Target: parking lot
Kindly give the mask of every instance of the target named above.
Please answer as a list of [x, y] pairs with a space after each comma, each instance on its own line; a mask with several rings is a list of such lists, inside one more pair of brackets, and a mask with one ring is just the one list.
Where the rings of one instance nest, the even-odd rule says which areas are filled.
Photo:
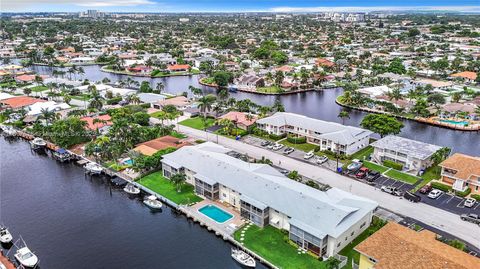
[[423, 202], [432, 206], [434, 206], [445, 210], [455, 214], [466, 214], [471, 213], [475, 214], [480, 215], [480, 203], [476, 202], [472, 208], [468, 208], [464, 206], [464, 201], [467, 199], [445, 193], [442, 193], [438, 198], [434, 199], [429, 198], [426, 194], [417, 193], [417, 195], [421, 196]]
[[[336, 160], [330, 160], [330, 159], [326, 162], [321, 164], [317, 164], [315, 161], [315, 157], [313, 157], [308, 160], [304, 159], [305, 152], [295, 149], [292, 153], [288, 154], [289, 157], [306, 162], [323, 167], [330, 170], [335, 171], [336, 171], [337, 165]], [[252, 136], [246, 136], [242, 138], [243, 143], [244, 142], [255, 146], [262, 147], [261, 143], [267, 140], [260, 138]], [[282, 154], [285, 147], [283, 147], [283, 148], [277, 151], [280, 154]], [[339, 168], [343, 165], [340, 161], [338, 164]]]

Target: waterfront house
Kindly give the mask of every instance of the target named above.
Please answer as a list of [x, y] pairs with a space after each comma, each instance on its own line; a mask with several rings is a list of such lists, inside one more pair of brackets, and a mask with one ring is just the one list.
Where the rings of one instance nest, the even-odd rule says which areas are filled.
[[136, 66], [128, 67], [127, 69], [128, 71], [133, 73], [140, 74], [144, 75], [149, 74], [151, 73], [153, 69], [151, 67], [144, 65], [134, 65]]
[[5, 108], [9, 108], [13, 110], [20, 110], [36, 103], [41, 102], [47, 102], [44, 100], [27, 96], [16, 96], [14, 97], [9, 98], [1, 100], [0, 99], [0, 104], [2, 104], [4, 109]]
[[219, 117], [219, 119], [228, 119], [236, 124], [237, 127], [243, 130], [247, 130], [252, 127], [255, 123], [257, 119], [257, 115], [250, 114], [251, 118], [249, 118], [248, 114], [244, 112], [232, 111], [229, 112]]
[[38, 115], [42, 114], [43, 111], [52, 111], [57, 112], [61, 110], [65, 110], [70, 108], [70, 105], [69, 105], [65, 103], [58, 103], [54, 101], [47, 101], [45, 102], [37, 102], [27, 107], [25, 110], [27, 110], [27, 115], [32, 115], [30, 116]]
[[261, 87], [265, 86], [265, 80], [261, 77], [258, 76], [254, 74], [243, 74], [237, 79], [235, 79], [235, 83], [240, 87]]
[[438, 240], [436, 234], [428, 230], [417, 231], [403, 226], [394, 222], [389, 223], [355, 247], [355, 250], [360, 253], [359, 265], [359, 269], [423, 268], [462, 269], [480, 268], [480, 259]]
[[322, 151], [327, 150], [340, 153], [341, 154], [350, 155], [368, 146], [370, 136], [372, 132], [368, 130], [356, 127], [342, 125], [338, 123], [324, 121], [292, 113], [278, 112], [271, 116], [257, 120], [257, 127], [262, 130], [270, 134], [281, 135], [285, 134], [306, 137], [308, 143], [318, 145]]
[[172, 153], [164, 155], [162, 161], [162, 171], [164, 176], [168, 178], [177, 173], [185, 173], [188, 182], [194, 186], [196, 194], [210, 200], [221, 202], [231, 205], [242, 217], [261, 227], [269, 225], [289, 232], [289, 238], [300, 247], [310, 251], [321, 257], [334, 255], [351, 242], [370, 225], [373, 213], [378, 204], [372, 201], [332, 187], [324, 192], [298, 182], [291, 180], [269, 165], [263, 164], [249, 163], [226, 154], [232, 150], [210, 142], [206, 142], [198, 145], [183, 147]]
[[458, 191], [464, 191], [468, 188], [470, 188], [472, 193], [480, 194], [480, 157], [475, 157], [459, 153], [455, 153], [447, 159], [440, 163], [439, 165], [442, 169], [441, 174], [441, 181], [446, 184], [451, 185], [453, 190]]
[[190, 102], [187, 97], [183, 96], [176, 96], [176, 97], [160, 100], [154, 103], [152, 103], [152, 107], [158, 109], [163, 109], [161, 108], [167, 105], [172, 105], [176, 107], [177, 109], [182, 110], [186, 109], [190, 104]]
[[213, 67], [217, 66], [220, 62], [221, 61], [217, 59], [212, 57], [200, 57], [202, 58], [195, 59], [194, 62], [194, 66], [198, 68], [200, 67], [201, 63], [206, 62], [210, 62]]
[[173, 65], [169, 65], [167, 68], [169, 71], [174, 72], [180, 72], [187, 71], [191, 68], [190, 65], [186, 64], [177, 64]]
[[101, 115], [99, 116], [89, 116], [81, 118], [81, 120], [87, 122], [87, 126], [85, 128], [91, 131], [94, 131], [99, 130], [100, 133], [104, 133], [104, 132], [108, 131], [109, 127], [113, 124], [109, 115]]
[[147, 156], [151, 156], [157, 152], [168, 148], [177, 148], [177, 149], [186, 145], [190, 145], [186, 142], [181, 140], [181, 139], [171, 136], [167, 135], [167, 136], [160, 137], [155, 139], [138, 144], [137, 144], [133, 150]]
[[372, 143], [371, 146], [375, 149], [372, 155], [372, 159], [376, 162], [382, 164], [386, 159], [403, 165], [403, 170], [416, 175], [422, 170], [424, 170], [432, 165], [432, 155], [440, 149], [440, 146], [430, 144], [393, 135], [389, 135]]
[[376, 86], [363, 88], [357, 90], [358, 92], [367, 97], [374, 99], [380, 96], [385, 95], [391, 91], [391, 90], [388, 86], [384, 85], [380, 86]]
[[138, 93], [137, 95], [142, 103], [147, 103], [152, 104], [166, 99], [166, 96], [161, 94], [149, 93]]

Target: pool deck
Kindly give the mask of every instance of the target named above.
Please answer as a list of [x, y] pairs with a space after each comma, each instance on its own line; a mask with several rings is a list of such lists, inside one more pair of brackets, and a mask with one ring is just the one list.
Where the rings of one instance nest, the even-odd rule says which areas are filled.
[[[187, 213], [191, 215], [200, 221], [215, 229], [216, 231], [220, 231], [229, 235], [233, 235], [234, 232], [242, 226], [245, 222], [241, 217], [239, 213], [233, 209], [233, 207], [219, 202], [208, 200], [204, 200], [189, 207], [185, 207], [184, 209]], [[234, 216], [230, 219], [223, 223], [219, 223], [215, 221], [209, 217], [198, 211], [198, 210], [207, 205], [214, 205], [228, 213]]]

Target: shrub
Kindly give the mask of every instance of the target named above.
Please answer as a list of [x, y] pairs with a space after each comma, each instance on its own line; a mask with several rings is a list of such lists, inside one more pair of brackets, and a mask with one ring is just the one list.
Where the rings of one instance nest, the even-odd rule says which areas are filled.
[[456, 195], [460, 197], [465, 197], [471, 193], [471, 189], [469, 188], [468, 188], [464, 191], [455, 191], [455, 195]]
[[288, 142], [295, 144], [302, 144], [306, 143], [306, 137], [294, 137], [288, 136], [287, 139]]
[[464, 251], [466, 246], [465, 245], [464, 243], [458, 240], [454, 239], [455, 240], [451, 240], [447, 241], [447, 244], [451, 246], [460, 250]]
[[274, 140], [278, 140], [282, 139], [286, 137], [286, 134], [278, 135], [273, 134], [269, 134], [269, 138]]
[[438, 182], [432, 182], [431, 184], [432, 188], [438, 189], [443, 191], [445, 192], [449, 192], [451, 190], [451, 186]]
[[196, 144], [201, 144], [206, 142], [207, 141], [200, 139], [198, 139], [196, 140], [195, 141]]
[[320, 150], [320, 146], [315, 146], [314, 151], [315, 152], [319, 152]]
[[480, 201], [480, 195], [478, 194], [472, 194], [471, 197], [476, 200], [479, 201]]
[[384, 166], [388, 167], [401, 171], [403, 167], [403, 165], [399, 163], [389, 160], [384, 160], [383, 163]]
[[319, 183], [317, 183], [312, 180], [310, 180], [306, 182], [306, 186], [307, 185], [313, 188], [318, 189], [320, 188], [318, 184]]

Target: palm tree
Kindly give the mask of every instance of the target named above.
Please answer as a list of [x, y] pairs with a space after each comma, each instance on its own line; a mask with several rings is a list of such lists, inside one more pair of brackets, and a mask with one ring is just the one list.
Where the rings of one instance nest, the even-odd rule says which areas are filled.
[[271, 107], [267, 106], [262, 106], [258, 108], [258, 111], [261, 118], [265, 117], [270, 111], [271, 113]]
[[203, 114], [204, 118], [204, 120], [206, 120], [207, 112], [209, 112], [212, 108], [213, 103], [216, 101], [216, 97], [214, 95], [210, 94], [199, 98], [198, 102], [198, 106], [200, 110]]
[[31, 94], [32, 90], [32, 89], [27, 87], [23, 89], [23, 93], [27, 95], [28, 96]]
[[186, 180], [186, 175], [183, 173], [178, 173], [176, 174], [175, 174], [169, 179], [173, 182], [177, 189], [177, 192], [180, 193], [182, 188]]
[[68, 104], [70, 103], [72, 98], [68, 95], [65, 94], [63, 97], [63, 101]]
[[226, 118], [222, 119], [221, 118], [218, 122], [219, 125], [223, 127], [222, 129], [223, 133], [229, 135], [231, 134], [234, 127], [235, 126], [233, 122], [230, 120]]
[[338, 117], [342, 119], [342, 124], [345, 125], [345, 119], [350, 119], [349, 112], [345, 110], [342, 110], [338, 115]]
[[89, 104], [89, 108], [99, 110], [101, 110], [103, 106], [103, 97], [101, 97], [99, 93], [95, 90], [92, 90], [90, 102]]
[[162, 82], [158, 82], [156, 85], [156, 89], [158, 92], [159, 93], [160, 93], [164, 90], [165, 86]]
[[45, 108], [42, 108], [41, 111], [41, 115], [40, 113], [39, 119], [44, 119], [48, 126], [51, 122], [51, 121], [56, 119], [57, 117], [56, 113], [53, 111], [49, 110]]
[[139, 104], [140, 102], [140, 98], [137, 96], [139, 95], [133, 94], [129, 96], [129, 99], [132, 104]]
[[343, 102], [345, 105], [349, 105], [353, 103], [354, 102], [352, 96], [351, 91], [344, 91], [343, 96]]

